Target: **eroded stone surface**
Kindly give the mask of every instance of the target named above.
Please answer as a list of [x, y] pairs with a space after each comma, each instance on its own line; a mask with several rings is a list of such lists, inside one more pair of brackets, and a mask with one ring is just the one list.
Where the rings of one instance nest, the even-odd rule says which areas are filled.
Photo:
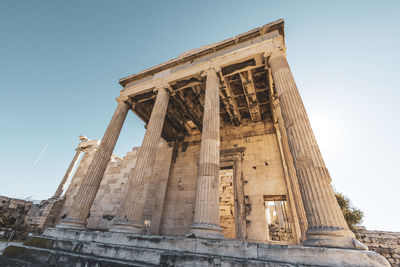
[[128, 265], [137, 263], [172, 266], [181, 266], [205, 264], [205, 266], [236, 266], [254, 264], [258, 266], [370, 266], [390, 266], [382, 256], [373, 252], [354, 250], [327, 248], [314, 248], [299, 246], [278, 245], [250, 243], [237, 241], [197, 239], [132, 235], [124, 233], [102, 233], [49, 228], [45, 233], [45, 237], [34, 237], [27, 240], [23, 246], [9, 246], [3, 254], [12, 258], [22, 255], [21, 259], [33, 262], [48, 263], [52, 261], [56, 264], [61, 261], [73, 263], [79, 262], [83, 263], [93, 261], [93, 257], [97, 257], [97, 263], [104, 264], [105, 262], [124, 263]]

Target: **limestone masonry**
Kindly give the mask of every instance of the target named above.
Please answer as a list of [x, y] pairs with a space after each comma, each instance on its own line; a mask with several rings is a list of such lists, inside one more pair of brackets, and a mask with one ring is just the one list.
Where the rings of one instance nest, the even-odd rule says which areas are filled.
[[[53, 197], [42, 205], [42, 212], [29, 221], [45, 232], [40, 236], [30, 237], [23, 246], [9, 246], [4, 253], [10, 261], [17, 259], [45, 265], [70, 266], [92, 265], [109, 266], [148, 266], [153, 265], [176, 266], [190, 265], [213, 266], [241, 266], [246, 265], [269, 266], [390, 266], [384, 257], [368, 250], [367, 246], [357, 240], [348, 227], [335, 197], [331, 184], [331, 178], [323, 160], [286, 58], [283, 20], [279, 20], [232, 38], [187, 52], [174, 59], [120, 80], [123, 87], [117, 99], [117, 107], [101, 141], [90, 140], [83, 136], [72, 161]], [[112, 154], [124, 122], [131, 111], [145, 122], [146, 132], [141, 146], [133, 149], [121, 159]], [[70, 179], [69, 188], [64, 188]], [[391, 263], [397, 260], [393, 255]]]

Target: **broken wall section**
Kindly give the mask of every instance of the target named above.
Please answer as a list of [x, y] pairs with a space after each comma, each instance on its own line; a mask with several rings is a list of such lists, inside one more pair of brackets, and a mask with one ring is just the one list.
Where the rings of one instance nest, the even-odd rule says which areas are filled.
[[8, 239], [12, 234], [14, 239], [25, 239], [29, 232], [35, 232], [35, 228], [29, 225], [25, 223], [25, 221], [29, 212], [35, 205], [33, 202], [20, 199], [4, 197], [5, 196], [0, 196], [0, 239], [4, 238]]
[[364, 227], [358, 227], [355, 234], [357, 239], [361, 242], [368, 246], [369, 250], [380, 254], [388, 260], [392, 266], [400, 266], [400, 232], [379, 231], [373, 230], [368, 230]]
[[[136, 164], [137, 157], [139, 151], [139, 147], [135, 147], [132, 151], [128, 152], [124, 158], [119, 158], [115, 157], [109, 162], [92, 206], [90, 210], [90, 215], [87, 221], [87, 229], [106, 230], [111, 229], [115, 221], [117, 213], [123, 203], [129, 182], [129, 177]], [[164, 200], [165, 190], [168, 177], [172, 153], [173, 149], [172, 145], [161, 139], [158, 147], [156, 159], [153, 171], [149, 181], [149, 192], [144, 211], [144, 220], [150, 220], [153, 234], [157, 234], [163, 200]], [[130, 196], [133, 200], [136, 196]]]

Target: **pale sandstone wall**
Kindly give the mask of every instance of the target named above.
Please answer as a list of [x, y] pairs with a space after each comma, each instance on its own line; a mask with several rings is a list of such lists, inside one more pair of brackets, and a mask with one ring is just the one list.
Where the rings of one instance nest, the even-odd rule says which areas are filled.
[[160, 229], [164, 204], [165, 197], [167, 188], [168, 179], [170, 175], [171, 167], [173, 159], [174, 147], [172, 143], [170, 144], [162, 140], [159, 145], [157, 152], [155, 164], [152, 175], [150, 183], [149, 193], [147, 197], [146, 205], [144, 209], [144, 220], [151, 220], [151, 234], [160, 234]]
[[[109, 162], [95, 199], [90, 211], [87, 227], [91, 229], [110, 229], [114, 223], [117, 212], [125, 195], [128, 184], [128, 180], [130, 173], [135, 166], [139, 149], [138, 146], [131, 151], [129, 151], [123, 159], [117, 159], [113, 162]], [[161, 140], [158, 147], [155, 166], [150, 183], [150, 192], [145, 211], [145, 218], [153, 221], [152, 214], [157, 196], [164, 195], [162, 191], [164, 187], [162, 182], [166, 183], [166, 177], [168, 177], [169, 167], [171, 159], [172, 148], [168, 143], [163, 140]]]
[[128, 182], [129, 173], [136, 164], [136, 159], [139, 148], [135, 147], [132, 151], [128, 152], [123, 159], [116, 159], [108, 164], [93, 204], [90, 210], [90, 214], [87, 223], [87, 228], [94, 229], [107, 229], [111, 228], [114, 222], [114, 219], [124, 195]]
[[38, 204], [32, 206], [27, 215], [25, 221], [26, 224], [32, 227], [38, 228], [42, 230], [48, 227], [56, 226], [54, 225], [58, 217], [65, 200], [65, 198], [52, 198], [43, 200]]
[[264, 196], [269, 195], [286, 195], [287, 191], [284, 176], [281, 157], [275, 131], [272, 123], [266, 122], [238, 128], [226, 128], [221, 130], [221, 149], [228, 149], [236, 147], [244, 147], [243, 167], [244, 193], [246, 205], [246, 217], [247, 241], [264, 242], [268, 241], [268, 231], [266, 223]]
[[[236, 175], [243, 175], [244, 185], [244, 194], [246, 201], [247, 240], [259, 242], [264, 242], [268, 240], [268, 234], [265, 216], [264, 196], [269, 195], [287, 195], [286, 186], [280, 153], [275, 131], [272, 123], [268, 122], [245, 127], [229, 128], [223, 128], [221, 131], [221, 151], [238, 148], [244, 148], [244, 155], [242, 165], [243, 174], [239, 173]], [[172, 236], [183, 236], [187, 234], [193, 221], [195, 194], [196, 196], [198, 162], [200, 149], [200, 135], [187, 137], [178, 149], [178, 153], [175, 164], [173, 165], [169, 179], [163, 214], [161, 230], [161, 234]]]
[[161, 227], [161, 234], [171, 236], [184, 236], [188, 234], [194, 218], [194, 207], [197, 183], [198, 167], [198, 162], [200, 150], [200, 136], [199, 136], [185, 138], [184, 142], [179, 145], [177, 149], [177, 156], [175, 161], [172, 165], [167, 187], [162, 216]]

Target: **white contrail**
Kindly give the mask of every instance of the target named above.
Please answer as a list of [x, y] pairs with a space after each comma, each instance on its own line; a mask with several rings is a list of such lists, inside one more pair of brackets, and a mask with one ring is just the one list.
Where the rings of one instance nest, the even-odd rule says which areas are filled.
[[50, 140], [49, 140], [39, 155], [35, 161], [32, 165], [29, 171], [22, 181], [21, 184], [21, 185], [18, 190], [14, 195], [14, 197], [17, 197], [17, 193], [21, 192], [20, 191], [23, 187], [25, 183], [31, 174], [34, 168], [38, 163], [42, 155], [43, 155], [47, 148], [50, 143]]

